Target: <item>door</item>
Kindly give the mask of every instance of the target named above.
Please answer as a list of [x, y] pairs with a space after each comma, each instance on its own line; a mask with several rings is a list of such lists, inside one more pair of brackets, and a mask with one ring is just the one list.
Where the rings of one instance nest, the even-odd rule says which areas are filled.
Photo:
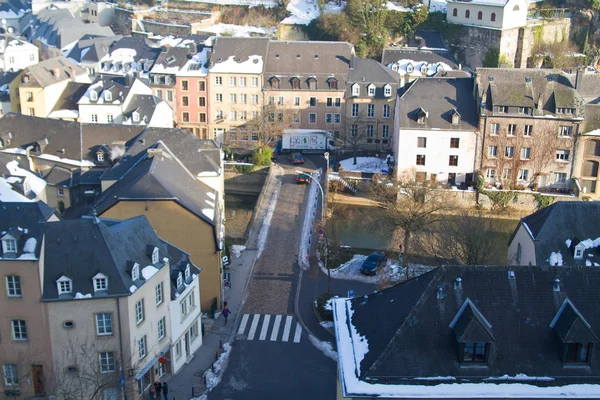
[[192, 354], [190, 352], [190, 347], [189, 332], [186, 332], [185, 337], [185, 345], [186, 357]]
[[39, 365], [32, 365], [32, 374], [34, 389], [34, 393], [37, 395], [41, 395], [45, 393], [45, 386], [44, 381], [43, 366]]

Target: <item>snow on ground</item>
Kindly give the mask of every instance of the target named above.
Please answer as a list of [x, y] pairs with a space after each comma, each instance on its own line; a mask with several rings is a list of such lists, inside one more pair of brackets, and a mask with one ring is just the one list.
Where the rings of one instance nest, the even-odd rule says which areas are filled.
[[333, 350], [333, 346], [328, 342], [324, 341], [320, 341], [315, 337], [313, 335], [309, 334], [309, 339], [312, 344], [326, 356], [337, 362], [338, 360], [338, 356], [337, 351]]
[[246, 248], [246, 246], [240, 245], [232, 245], [230, 249], [231, 253], [237, 258], [239, 258], [241, 254], [241, 252], [245, 250]]
[[257, 258], [260, 257], [265, 245], [268, 234], [269, 229], [274, 212], [277, 202], [282, 183], [278, 180], [275, 187], [274, 191], [269, 202], [269, 205], [265, 216], [263, 222], [258, 238], [258, 245]]
[[354, 164], [354, 158], [352, 157], [347, 159], [340, 161], [340, 168], [342, 168], [346, 171], [354, 172], [375, 173], [380, 173], [383, 169], [387, 169], [386, 159], [380, 159], [376, 157], [357, 157], [357, 165]]
[[[406, 280], [406, 274], [397, 260], [387, 259], [384, 265], [379, 268], [375, 276], [368, 276], [361, 273], [360, 268], [367, 256], [359, 254], [355, 254], [351, 260], [341, 265], [337, 268], [331, 270], [331, 277], [337, 279], [354, 280], [372, 284], [383, 283], [387, 286], [395, 284]], [[409, 263], [409, 273], [411, 278], [430, 271], [435, 267], [418, 264]], [[320, 261], [319, 266], [324, 274], [328, 273], [323, 263]]]
[[324, 9], [324, 13], [327, 14], [331, 13], [332, 14], [338, 14], [342, 12], [345, 8], [347, 3], [346, 1], [342, 1], [340, 5], [338, 5], [337, 1], [330, 1], [325, 5]]
[[246, 26], [230, 24], [218, 23], [207, 28], [203, 28], [203, 31], [209, 32], [214, 34], [218, 36], [226, 35], [236, 37], [249, 37], [259, 35], [270, 36], [275, 35], [276, 27], [267, 28], [263, 27], [255, 26]]
[[314, 19], [318, 18], [320, 15], [320, 11], [316, 0], [290, 0], [287, 9], [292, 15], [284, 19], [281, 23], [284, 24], [288, 24], [307, 25]]
[[397, 3], [396, 3], [389, 1], [387, 4], [387, 9], [393, 11], [405, 12], [409, 12], [413, 10], [410, 8], [401, 6]]
[[203, 374], [206, 379], [206, 386], [209, 391], [211, 390], [219, 384], [222, 378], [223, 373], [227, 365], [230, 353], [231, 347], [229, 343], [225, 343], [223, 346], [223, 351], [217, 360], [213, 365], [214, 368], [210, 368]]
[[447, 4], [446, 0], [422, 0], [423, 4], [427, 5], [429, 7], [428, 11], [431, 12], [441, 12], [446, 13], [447, 9]]
[[299, 251], [299, 262], [301, 267], [306, 270], [309, 266], [308, 255], [310, 247], [311, 233], [311, 226], [316, 214], [317, 199], [319, 195], [318, 191], [319, 189], [316, 183], [316, 181], [320, 180], [321, 168], [312, 175], [316, 179], [311, 179], [308, 197], [308, 201], [306, 205], [303, 225], [301, 233], [301, 241]]

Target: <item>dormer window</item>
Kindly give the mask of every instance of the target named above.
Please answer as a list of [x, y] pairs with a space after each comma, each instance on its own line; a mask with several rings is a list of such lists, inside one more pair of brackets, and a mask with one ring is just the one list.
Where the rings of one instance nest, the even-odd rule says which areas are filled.
[[301, 82], [299, 78], [295, 77], [291, 79], [292, 88], [295, 89], [300, 89], [301, 87]]
[[108, 278], [104, 275], [102, 273], [98, 273], [92, 278], [93, 280], [94, 290], [95, 292], [100, 291], [106, 291], [108, 287]]
[[179, 287], [183, 285], [183, 277], [181, 273], [180, 271], [177, 277], [177, 287]]
[[387, 97], [391, 97], [392, 93], [392, 90], [391, 85], [387, 84], [384, 87], [384, 96]]
[[569, 343], [564, 347], [566, 347], [564, 360], [564, 363], [573, 364], [589, 364], [590, 357], [591, 351], [593, 346], [592, 343]]
[[488, 348], [489, 344], [484, 342], [467, 342], [462, 345], [462, 358], [458, 361], [465, 363], [485, 363], [487, 360]]
[[358, 83], [354, 83], [352, 86], [352, 96], [359, 96], [360, 94], [360, 85]]
[[367, 86], [368, 94], [370, 97], [375, 96], [376, 89], [375, 85], [371, 84]]
[[491, 325], [472, 302], [468, 298], [456, 314], [449, 327], [452, 329], [458, 344], [458, 361], [462, 363], [471, 364], [483, 364], [487, 363], [491, 344], [495, 341]]
[[187, 264], [185, 270], [185, 280], [187, 281], [189, 279], [190, 275], [190, 266], [191, 265]]
[[329, 88], [333, 90], [337, 90], [338, 88], [338, 80], [334, 78], [330, 78], [332, 79], [329, 79]]
[[97, 161], [102, 162], [104, 161], [104, 153], [103, 151], [99, 151], [97, 154]]
[[394, 63], [394, 65], [393, 63], [391, 69], [396, 72], [398, 71], [398, 64]]
[[10, 237], [2, 240], [3, 254], [9, 253], [16, 253], [17, 251], [17, 241]]
[[134, 122], [139, 122], [140, 120], [140, 114], [138, 112], [134, 112], [133, 111], [132, 116]]
[[72, 293], [72, 280], [69, 278], [63, 275], [56, 281], [57, 285], [58, 293], [60, 295], [65, 294]]
[[308, 79], [308, 84], [309, 90], [317, 90], [317, 82], [316, 78], [312, 77]]
[[136, 263], [133, 267], [131, 271], [131, 277], [133, 281], [139, 280], [139, 265]]
[[569, 299], [566, 299], [561, 306], [550, 325], [553, 329], [562, 346], [562, 356], [563, 364], [576, 364], [585, 365], [589, 364], [591, 354], [594, 344], [598, 342], [598, 338], [595, 334], [590, 325]]
[[98, 94], [95, 90], [91, 90], [93, 91], [90, 91], [90, 99], [93, 101], [97, 101], [98, 99]]
[[427, 72], [428, 68], [426, 64], [423, 64], [420, 69], [421, 74], [423, 75], [427, 75]]
[[105, 94], [105, 100], [108, 101], [112, 101], [112, 93], [110, 91], [106, 91]]
[[414, 67], [412, 63], [409, 63], [406, 67], [407, 74], [408, 73], [410, 73], [414, 72]]
[[428, 117], [428, 112], [423, 109], [424, 108], [419, 108], [419, 109], [417, 112], [417, 120], [418, 124], [425, 124]]
[[451, 112], [451, 121], [452, 125], [459, 125], [460, 123], [461, 116], [460, 115], [455, 108]]
[[584, 255], [585, 245], [581, 242], [575, 246], [574, 253], [574, 259], [582, 260], [580, 259], [582, 259]]
[[280, 80], [276, 77], [274, 77], [270, 79], [270, 85], [272, 89], [280, 89]]
[[153, 264], [157, 264], [159, 261], [159, 249], [156, 247], [154, 247], [154, 249], [152, 253], [152, 262]]

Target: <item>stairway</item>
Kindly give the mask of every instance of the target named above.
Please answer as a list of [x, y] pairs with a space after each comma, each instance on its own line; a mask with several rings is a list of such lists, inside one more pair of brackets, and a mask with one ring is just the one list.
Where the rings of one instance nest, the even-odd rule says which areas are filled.
[[329, 177], [329, 179], [334, 180], [336, 180], [342, 183], [342, 185], [353, 193], [355, 194], [357, 193], [356, 189], [345, 180], [338, 175], [336, 174], [330, 174]]

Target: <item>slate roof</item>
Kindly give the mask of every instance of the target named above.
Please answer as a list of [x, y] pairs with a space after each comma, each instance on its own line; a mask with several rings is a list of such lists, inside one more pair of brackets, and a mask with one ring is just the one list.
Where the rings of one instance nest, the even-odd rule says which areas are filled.
[[[530, 107], [535, 116], [556, 115], [556, 108], [575, 108], [576, 114], [572, 116], [566, 115], [560, 115], [565, 118], [583, 117], [584, 109], [584, 100], [577, 92], [568, 75], [559, 70], [498, 68], [494, 69], [488, 68], [478, 68], [476, 72], [477, 90], [480, 95], [485, 94], [485, 107], [482, 111], [487, 114], [491, 114], [494, 106]], [[541, 110], [536, 109], [540, 93], [542, 97], [543, 106]]]
[[13, 81], [15, 79], [20, 75], [20, 71], [4, 71], [0, 73], [0, 88], [6, 85], [5, 89], [0, 90], [0, 101], [5, 102], [10, 102], [10, 95], [8, 85], [10, 85]]
[[[86, 74], [86, 72], [81, 68], [61, 55], [47, 60], [41, 61], [37, 64], [26, 67], [23, 72], [23, 76], [21, 84], [22, 87], [46, 87], [65, 80], [74, 80], [75, 78]], [[30, 77], [30, 81], [26, 83], [23, 79], [25, 76]], [[58, 72], [58, 76], [55, 76], [56, 72]]]
[[[418, 78], [400, 98], [400, 129], [435, 129], [469, 131], [477, 131], [478, 121], [476, 101], [473, 95], [474, 78]], [[428, 114], [424, 124], [418, 124], [418, 112], [422, 107]], [[452, 114], [455, 109], [460, 115], [460, 124], [452, 125]]]
[[[506, 397], [534, 397], [530, 388], [510, 385], [516, 383], [545, 387], [584, 383], [600, 384], [600, 352], [593, 351], [590, 365], [583, 368], [565, 368], [561, 359], [561, 345], [556, 330], [550, 326], [567, 298], [590, 326], [591, 331], [596, 337], [600, 331], [600, 299], [597, 295], [597, 288], [600, 283], [600, 268], [580, 267], [498, 266], [442, 266], [430, 272], [377, 293], [338, 302], [354, 310], [350, 321], [356, 332], [355, 337], [364, 336], [369, 349], [360, 365], [360, 378], [363, 382], [402, 386], [419, 385], [420, 397], [440, 397], [435, 395], [427, 396], [429, 386], [433, 391], [439, 383], [463, 384], [484, 383], [495, 388], [500, 385], [498, 393], [523, 391], [521, 396], [511, 394]], [[488, 341], [491, 346], [486, 366], [469, 366], [458, 362], [458, 342], [453, 323], [467, 306], [472, 306], [488, 321], [493, 340], [485, 337], [486, 333], [474, 333], [468, 340]], [[453, 398], [491, 397], [483, 386], [470, 385], [469, 392]], [[351, 393], [357, 395], [347, 397], [379, 397], [368, 393]], [[354, 357], [347, 349], [340, 350], [340, 357]], [[471, 314], [466, 321], [480, 325]], [[416, 391], [407, 387], [401, 390], [409, 395]], [[555, 279], [559, 279], [558, 292], [555, 288]], [[456, 286], [456, 280], [461, 277], [460, 286]], [[509, 271], [514, 271], [514, 278], [509, 277]], [[548, 377], [539, 381], [531, 378]], [[485, 379], [500, 376], [499, 380]], [[347, 326], [335, 328], [347, 330]]]
[[110, 61], [115, 51], [121, 49], [130, 49], [135, 50], [135, 55], [133, 58], [135, 62], [142, 60], [148, 60], [154, 62], [158, 57], [162, 49], [153, 46], [153, 43], [146, 39], [141, 37], [134, 37], [126, 36], [115, 42], [110, 46], [109, 53], [102, 61]]
[[[25, 2], [18, 0], [2, 0], [0, 3], [0, 17], [7, 19], [20, 19], [25, 12], [31, 12], [31, 6]], [[16, 33], [22, 33], [21, 31]]]
[[69, 160], [93, 162], [97, 165], [96, 151], [101, 144], [109, 146], [116, 141], [127, 141], [139, 134], [145, 128], [138, 126], [99, 124], [81, 124], [77, 122], [72, 122], [34, 117], [13, 113], [9, 113], [0, 119], [0, 137], [8, 133], [12, 133], [13, 137], [10, 144], [0, 151], [9, 148], [18, 148], [24, 150], [30, 145], [34, 145], [34, 157], [44, 154]]
[[60, 110], [74, 110], [78, 111], [78, 102], [80, 98], [84, 95], [90, 85], [89, 83], [68, 82], [60, 97], [57, 101], [52, 111], [52, 112]]
[[[582, 260], [573, 259], [574, 247], [580, 241], [588, 239], [594, 240], [600, 237], [600, 204], [596, 202], [561, 201], [544, 208], [522, 219], [517, 229], [524, 224], [533, 236], [535, 249], [536, 261], [538, 265], [550, 265], [549, 258], [551, 253], [560, 251], [563, 261], [563, 265], [569, 265], [584, 264], [589, 257], [590, 262], [600, 263], [600, 247], [587, 249]], [[573, 242], [570, 249], [566, 244], [567, 239]]]
[[[145, 282], [141, 270], [150, 264], [159, 269], [165, 266], [163, 258], [168, 256], [168, 248], [157, 235], [145, 216], [139, 216], [115, 223], [108, 224], [97, 218], [86, 218], [48, 223], [46, 227], [46, 236], [44, 257], [45, 263], [42, 301], [73, 300], [76, 293], [91, 294], [92, 298], [130, 296], [130, 286], [141, 287]], [[108, 277], [108, 287], [106, 291], [94, 292], [92, 276], [101, 273]], [[72, 293], [59, 295], [56, 282], [63, 274], [72, 280]], [[138, 263], [140, 267], [140, 280], [133, 281], [127, 269], [128, 262]], [[146, 246], [159, 247], [159, 263], [153, 265], [151, 256], [146, 253]]]
[[[152, 149], [144, 151], [142, 155], [138, 156], [135, 164], [120, 177], [117, 182], [104, 191], [95, 204], [96, 212], [100, 215], [120, 201], [139, 200], [173, 200], [212, 226], [218, 226], [219, 212], [214, 211], [219, 209], [216, 200], [216, 192], [195, 178], [182, 164], [164, 143], [159, 141], [153, 145]], [[160, 151], [159, 155], [154, 153]]]
[[586, 104], [585, 109], [585, 115], [584, 128], [583, 132], [590, 132], [594, 130], [600, 129], [600, 104]]
[[[174, 300], [188, 287], [186, 286], [193, 281], [193, 275], [198, 275], [202, 270], [200, 269], [191, 262], [189, 253], [186, 252], [181, 249], [176, 247], [165, 241], [162, 242], [167, 246], [169, 255], [171, 259], [170, 267], [171, 300]], [[177, 286], [177, 277], [181, 272], [184, 284]], [[190, 266], [190, 276], [186, 281], [185, 276], [185, 270], [188, 265]]]
[[395, 97], [398, 86], [398, 78], [396, 74], [375, 60], [354, 57], [354, 67], [350, 69], [347, 78], [348, 82], [346, 95], [352, 98], [352, 87], [356, 82], [361, 86], [360, 97], [369, 98], [366, 87], [370, 84], [376, 85], [375, 98], [387, 98], [384, 95], [384, 85], [389, 84], [392, 88], [392, 97]]
[[429, 64], [434, 64], [442, 62], [448, 65], [453, 69], [458, 69], [458, 64], [449, 52], [445, 51], [420, 50], [396, 48], [384, 48], [382, 55], [382, 64], [386, 66], [392, 63], [398, 62], [400, 60], [410, 59], [416, 62], [426, 62]]
[[66, 9], [59, 9], [47, 8], [38, 12], [37, 17], [40, 23], [35, 29], [32, 35], [32, 40], [36, 39], [49, 46], [59, 48], [65, 47], [75, 42], [85, 35], [110, 36], [115, 35], [109, 26], [103, 27], [96, 23], [84, 23], [81, 19], [74, 17], [72, 13]]
[[79, 182], [80, 170], [72, 170], [62, 167], [58, 165], [54, 165], [49, 171], [45, 172], [43, 177], [46, 182], [51, 185], [56, 186], [68, 188], [76, 187]]
[[343, 90], [349, 72], [350, 62], [354, 52], [353, 47], [350, 43], [342, 42], [296, 41], [269, 41], [264, 74], [264, 85], [267, 90], [271, 89], [269, 79], [275, 76], [281, 80], [280, 89], [274, 90], [293, 90], [291, 79], [295, 77], [299, 78], [301, 82], [301, 89], [308, 90], [309, 88], [307, 80], [311, 77], [317, 79], [317, 90], [329, 90], [328, 79], [335, 78], [338, 82], [338, 88], [330, 90], [339, 91]]
[[600, 104], [600, 73], [592, 73], [580, 72], [580, 81], [577, 90], [587, 103]]
[[263, 60], [266, 60], [267, 50], [269, 43], [269, 38], [244, 38], [222, 37], [216, 37], [212, 51], [214, 52], [210, 55], [209, 66], [211, 67], [219, 63], [227, 60], [232, 56], [241, 60], [241, 62], [247, 61], [249, 57], [254, 55], [261, 56]]
[[[54, 214], [54, 210], [41, 200], [36, 202], [27, 203], [17, 202], [19, 203], [4, 202], [0, 202], [0, 237], [5, 232], [21, 228], [17, 244], [18, 252], [16, 256], [17, 258], [23, 254], [23, 246], [27, 239], [32, 238], [36, 239], [35, 257], [38, 258], [40, 254], [42, 241], [44, 233], [44, 225], [50, 217]], [[2, 254], [2, 249], [0, 246], [0, 258]], [[27, 234], [23, 231], [27, 228]]]
[[[135, 124], [148, 125], [152, 119], [157, 105], [165, 100], [153, 95], [147, 95], [137, 94], [132, 96], [127, 108], [123, 113], [124, 120], [128, 120], [128, 123]], [[134, 122], [132, 116], [135, 111], [139, 114], [140, 122]]]
[[72, 59], [79, 63], [83, 62], [90, 63], [98, 63], [103, 57], [107, 55], [111, 45], [123, 37], [119, 35], [111, 36], [84, 35], [70, 50], [66, 55], [67, 58]]

